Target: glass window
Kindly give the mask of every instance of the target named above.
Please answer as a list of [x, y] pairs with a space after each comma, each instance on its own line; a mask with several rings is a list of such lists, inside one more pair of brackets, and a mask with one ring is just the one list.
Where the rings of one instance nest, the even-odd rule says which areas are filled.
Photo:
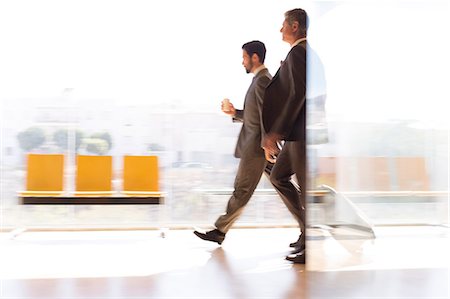
[[[2, 225], [6, 227], [114, 226], [121, 227], [210, 224], [224, 211], [232, 188], [238, 162], [232, 155], [241, 125], [220, 112], [220, 101], [227, 96], [237, 108], [242, 108], [244, 96], [252, 78], [242, 67], [242, 43], [257, 39], [264, 42], [268, 50], [265, 64], [274, 75], [290, 46], [281, 41], [280, 30], [284, 12], [299, 5], [298, 1], [246, 1], [238, 3], [213, 3], [209, 1], [106, 1], [68, 5], [57, 1], [46, 4], [30, 2], [25, 6], [12, 2], [0, 4], [0, 38], [5, 46], [0, 49], [0, 78], [2, 86], [0, 93], [1, 139], [1, 195]], [[330, 187], [376, 224], [428, 223], [432, 224], [448, 223], [448, 118], [446, 80], [448, 76], [448, 43], [442, 36], [448, 36], [447, 5], [444, 1], [391, 1], [387, 2], [310, 1], [303, 4], [310, 16], [308, 40], [311, 47], [309, 82], [309, 176], [312, 191]], [[112, 190], [118, 192], [122, 189], [123, 155], [157, 155], [159, 160], [159, 184], [166, 195], [164, 205], [108, 205], [58, 206], [21, 205], [17, 192], [26, 189], [26, 158], [28, 153], [65, 154], [64, 189], [69, 194], [75, 190], [76, 155], [113, 156]], [[266, 225], [295, 224], [267, 179], [263, 177], [256, 193], [238, 222], [242, 224]], [[334, 212], [336, 197], [310, 199], [311, 222], [352, 221], [349, 214]]]

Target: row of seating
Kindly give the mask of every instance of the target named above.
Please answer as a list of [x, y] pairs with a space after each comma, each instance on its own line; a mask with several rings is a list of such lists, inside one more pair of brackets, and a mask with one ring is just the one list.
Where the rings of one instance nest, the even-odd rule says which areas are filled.
[[[113, 191], [112, 185], [113, 169], [111, 156], [95, 156], [77, 155], [76, 160], [75, 190], [69, 195], [64, 189], [64, 154], [28, 154], [27, 159], [26, 191], [19, 192], [24, 203], [38, 204], [47, 203], [81, 203], [85, 204], [106, 203], [160, 203], [164, 196], [159, 187], [158, 156], [123, 156], [122, 187], [120, 192]], [[314, 186], [326, 185], [334, 188], [349, 195], [354, 195], [403, 196], [407, 195], [436, 196], [435, 192], [430, 192], [425, 160], [423, 157], [318, 157], [317, 162], [317, 172], [314, 178]], [[316, 188], [309, 193], [319, 197], [325, 194], [323, 190]]]
[[315, 185], [328, 185], [333, 187], [342, 192], [351, 191], [359, 191], [364, 192], [371, 191], [388, 192], [421, 191], [425, 192], [430, 190], [430, 185], [426, 161], [424, 157], [319, 157], [317, 160], [317, 173], [315, 180]]
[[64, 154], [28, 154], [27, 161], [26, 190], [18, 192], [24, 204], [38, 204], [67, 203], [71, 204], [122, 203], [160, 203], [164, 193], [160, 191], [159, 184], [158, 156], [133, 156], [129, 155], [123, 156], [122, 187], [121, 192], [113, 191], [112, 181], [113, 175], [113, 156], [99, 156], [77, 155], [76, 160], [75, 191], [68, 195], [64, 188], [65, 160]]

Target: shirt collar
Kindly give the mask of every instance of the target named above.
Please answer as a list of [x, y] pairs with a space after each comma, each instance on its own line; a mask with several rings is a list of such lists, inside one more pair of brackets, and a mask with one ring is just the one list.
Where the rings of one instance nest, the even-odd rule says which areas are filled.
[[307, 38], [305, 37], [303, 38], [301, 38], [297, 40], [292, 44], [291, 48], [295, 47], [297, 45], [302, 42], [307, 40]]
[[262, 70], [266, 68], [264, 64], [262, 64], [262, 65], [255, 69], [253, 73], [255, 77], [261, 70]]

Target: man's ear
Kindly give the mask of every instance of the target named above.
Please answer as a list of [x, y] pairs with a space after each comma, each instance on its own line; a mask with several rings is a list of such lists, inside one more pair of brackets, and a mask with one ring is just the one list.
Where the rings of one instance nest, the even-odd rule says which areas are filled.
[[298, 21], [294, 21], [291, 26], [292, 27], [292, 31], [295, 32], [297, 32], [299, 29], [299, 23]]
[[255, 53], [253, 53], [251, 57], [253, 63], [254, 62], [259, 62], [259, 58], [257, 54]]

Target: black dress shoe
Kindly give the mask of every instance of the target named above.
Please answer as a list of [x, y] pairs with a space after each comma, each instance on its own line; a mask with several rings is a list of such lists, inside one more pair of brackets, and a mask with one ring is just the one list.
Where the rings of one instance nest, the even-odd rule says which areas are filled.
[[305, 264], [306, 260], [306, 255], [305, 251], [304, 251], [300, 253], [295, 255], [290, 255], [286, 256], [286, 260], [290, 261], [296, 264]]
[[204, 240], [215, 242], [221, 245], [225, 238], [225, 234], [218, 230], [219, 229], [215, 229], [205, 233], [197, 232], [199, 231], [194, 231], [194, 234], [200, 238]]
[[299, 237], [297, 241], [294, 242], [289, 244], [289, 246], [294, 248], [298, 248], [302, 246], [304, 247], [305, 241], [306, 243], [306, 238], [304, 234], [302, 233]]
[[301, 251], [305, 251], [305, 244], [303, 244], [299, 245], [300, 246], [294, 248], [291, 252], [291, 254], [297, 254], [303, 252]]

